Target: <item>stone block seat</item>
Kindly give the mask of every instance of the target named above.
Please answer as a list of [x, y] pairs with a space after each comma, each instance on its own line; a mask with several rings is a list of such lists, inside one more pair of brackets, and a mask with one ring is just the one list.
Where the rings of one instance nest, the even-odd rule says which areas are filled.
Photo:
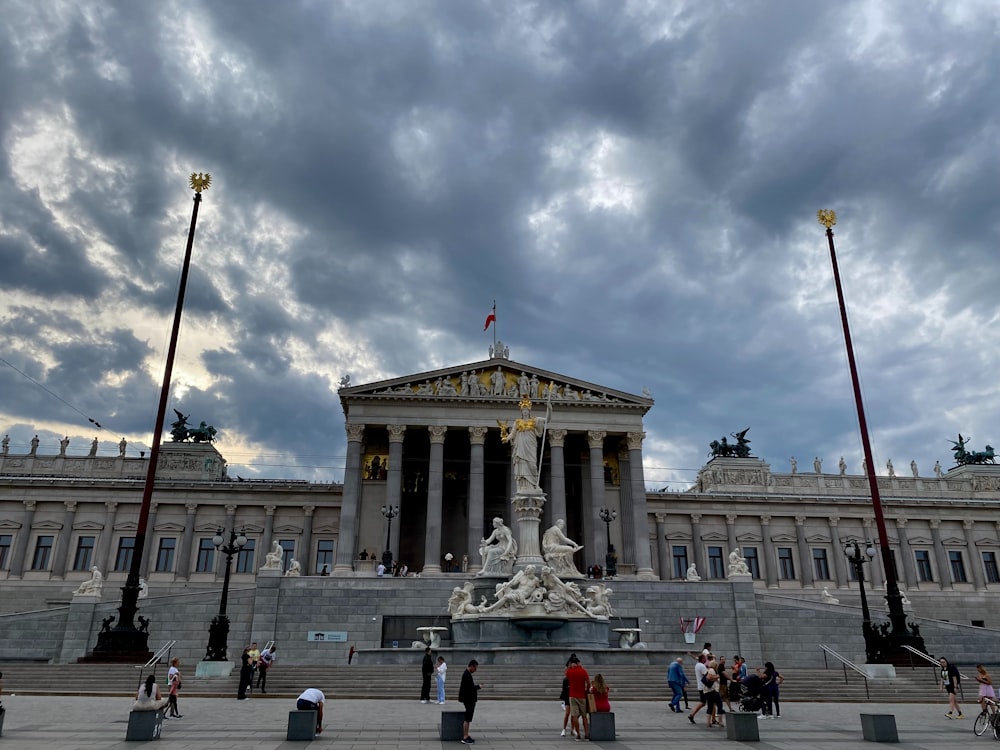
[[615, 716], [614, 712], [595, 712], [589, 714], [590, 737], [592, 741], [613, 741], [616, 739]]
[[747, 742], [755, 742], [760, 741], [758, 716], [756, 713], [742, 712], [728, 712], [725, 717], [727, 740], [733, 740]]
[[164, 716], [164, 709], [152, 711], [130, 711], [125, 741], [148, 741], [159, 740]]
[[286, 740], [291, 741], [313, 741], [316, 736], [316, 731], [318, 716], [317, 710], [296, 710], [289, 711]]
[[460, 741], [463, 737], [462, 731], [465, 713], [464, 711], [444, 711], [441, 713], [440, 736], [441, 741]]
[[877, 742], [898, 743], [899, 739], [894, 714], [874, 714], [860, 713], [863, 737], [865, 741]]

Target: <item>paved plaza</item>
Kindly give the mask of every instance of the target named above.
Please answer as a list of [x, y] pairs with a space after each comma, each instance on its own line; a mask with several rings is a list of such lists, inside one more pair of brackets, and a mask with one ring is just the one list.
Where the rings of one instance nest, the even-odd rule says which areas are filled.
[[[184, 719], [165, 722], [157, 748], [183, 750], [247, 750], [279, 748], [333, 747], [354, 750], [460, 747], [460, 742], [441, 742], [437, 736], [440, 710], [459, 710], [457, 703], [423, 705], [414, 700], [390, 701], [355, 700], [340, 702], [328, 695], [325, 732], [313, 743], [285, 741], [285, 727], [292, 700], [257, 697], [242, 702], [234, 699], [180, 699]], [[670, 714], [665, 702], [613, 702], [618, 730], [618, 742], [579, 743], [591, 746], [643, 750], [675, 745], [690, 747], [702, 741], [770, 750], [841, 750], [876, 746], [862, 740], [859, 713], [889, 712], [896, 716], [902, 748], [933, 750], [969, 742], [993, 746], [993, 737], [976, 738], [972, 731], [976, 704], [968, 704], [964, 721], [947, 720], [943, 701], [937, 704], [849, 704], [787, 703], [782, 718], [760, 722], [761, 743], [727, 743], [724, 731], [691, 725], [684, 715]], [[12, 696], [8, 693], [3, 699], [7, 714], [0, 750], [70, 748], [133, 748], [142, 744], [124, 742], [130, 700], [122, 698]], [[507, 749], [522, 748], [565, 748], [578, 743], [559, 736], [562, 712], [558, 702], [483, 701], [478, 706], [472, 734], [478, 747]], [[488, 669], [478, 675], [488, 690]]]

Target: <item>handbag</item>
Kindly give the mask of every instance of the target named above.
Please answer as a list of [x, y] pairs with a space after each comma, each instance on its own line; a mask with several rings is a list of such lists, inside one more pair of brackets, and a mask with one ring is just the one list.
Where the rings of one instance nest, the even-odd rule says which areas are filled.
[[596, 712], [596, 701], [594, 696], [592, 693], [588, 693], [587, 697], [587, 701], [588, 713], [592, 713]]

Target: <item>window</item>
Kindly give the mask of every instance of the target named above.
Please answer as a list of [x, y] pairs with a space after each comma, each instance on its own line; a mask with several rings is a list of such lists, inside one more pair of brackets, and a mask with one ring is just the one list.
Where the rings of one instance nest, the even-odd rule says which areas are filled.
[[236, 564], [236, 572], [243, 573], [254, 572], [254, 564], [255, 540], [248, 539], [247, 544], [238, 552]]
[[961, 551], [954, 550], [948, 552], [953, 582], [960, 583], [967, 582], [965, 567]]
[[119, 541], [114, 570], [117, 571], [129, 571], [131, 567], [132, 563], [135, 546], [135, 537], [121, 537]]
[[751, 573], [752, 578], [758, 580], [761, 578], [759, 562], [757, 550], [755, 547], [743, 547], [742, 550], [744, 558]]
[[714, 579], [725, 578], [726, 574], [723, 557], [723, 551], [722, 547], [714, 546], [710, 546], [708, 549], [709, 577]]
[[780, 547], [778, 549], [779, 573], [779, 578], [783, 580], [793, 580], [796, 578], [792, 553], [792, 548]]
[[325, 564], [328, 572], [332, 570], [334, 562], [333, 560], [334, 544], [334, 540], [319, 540], [317, 545], [316, 566], [316, 572], [320, 572]]
[[[1000, 583], [1000, 569], [998, 569], [996, 553], [991, 551], [984, 551], [982, 554], [987, 582], [992, 583]], [[4, 568], [3, 561], [3, 551], [2, 544], [3, 537], [0, 537], [0, 568]]]
[[0, 570], [6, 569], [8, 566], [11, 546], [12, 544], [12, 535], [6, 534], [0, 534]]
[[916, 550], [914, 552], [917, 568], [917, 576], [919, 582], [933, 582], [934, 579], [930, 559], [929, 551], [925, 550]]
[[93, 556], [96, 538], [93, 536], [81, 536], [78, 539], [72, 570], [77, 571], [89, 571], [93, 564]]
[[215, 546], [211, 538], [200, 538], [199, 543], [198, 554], [196, 566], [196, 572], [205, 573], [213, 571], [214, 563]]
[[814, 577], [818, 580], [831, 580], [827, 554], [827, 550], [815, 548], [812, 551], [814, 566]]
[[156, 561], [155, 572], [172, 572], [174, 565], [174, 557], [176, 546], [176, 538], [160, 538]]
[[284, 570], [288, 570], [292, 559], [296, 556], [294, 555], [295, 545], [295, 540], [278, 540], [283, 550], [282, 566]]
[[32, 561], [31, 570], [46, 570], [49, 566], [54, 537], [50, 535], [40, 535], [36, 541], [36, 545]]
[[686, 578], [686, 575], [688, 566], [687, 547], [682, 545], [672, 546], [673, 568], [673, 578]]

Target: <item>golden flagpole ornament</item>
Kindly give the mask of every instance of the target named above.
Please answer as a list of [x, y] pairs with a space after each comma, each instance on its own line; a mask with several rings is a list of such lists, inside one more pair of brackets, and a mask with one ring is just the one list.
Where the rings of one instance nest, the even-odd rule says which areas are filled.
[[192, 173], [190, 177], [190, 187], [198, 193], [200, 193], [209, 188], [211, 184], [211, 175], [208, 173], [202, 173]]
[[817, 213], [818, 221], [828, 229], [832, 228], [832, 226], [836, 224], [836, 215], [835, 211], [827, 209], [820, 209]]

